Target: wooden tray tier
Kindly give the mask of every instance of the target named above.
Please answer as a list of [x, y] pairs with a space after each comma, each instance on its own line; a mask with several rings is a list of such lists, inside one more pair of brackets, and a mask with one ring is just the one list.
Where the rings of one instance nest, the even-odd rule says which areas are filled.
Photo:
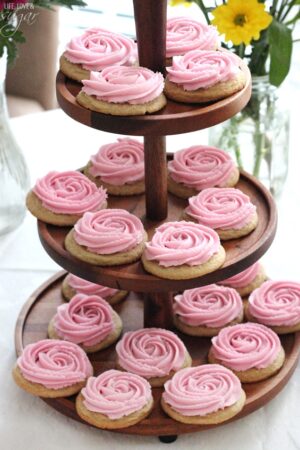
[[[130, 290], [137, 292], [173, 292], [213, 283], [234, 275], [245, 269], [256, 261], [264, 254], [271, 244], [274, 238], [277, 224], [277, 216], [275, 203], [269, 191], [257, 180], [249, 174], [242, 172], [237, 187], [250, 197], [252, 201], [256, 206], [259, 219], [259, 223], [257, 227], [252, 233], [245, 237], [223, 242], [226, 252], [226, 260], [222, 268], [212, 273], [190, 280], [167, 280], [159, 278], [145, 272], [140, 261], [132, 264], [120, 266], [101, 267], [82, 262], [67, 252], [64, 247], [64, 238], [71, 228], [53, 226], [38, 220], [38, 228], [40, 239], [46, 251], [63, 268], [87, 280], [119, 289]], [[152, 221], [146, 218], [144, 195], [127, 197], [119, 197], [109, 196], [108, 207], [113, 208], [123, 208], [141, 218], [150, 238], [156, 227], [163, 221]], [[180, 220], [183, 209], [188, 205], [187, 200], [182, 200], [169, 193], [168, 200], [168, 214], [167, 221]]]
[[[20, 355], [25, 345], [46, 338], [48, 323], [55, 313], [57, 306], [64, 302], [61, 293], [61, 285], [65, 272], [60, 272], [40, 287], [29, 299], [21, 311], [16, 325], [15, 336], [16, 356]], [[243, 385], [247, 396], [247, 400], [244, 408], [240, 414], [230, 421], [233, 421], [245, 416], [263, 406], [279, 393], [288, 381], [296, 366], [300, 351], [300, 333], [284, 335], [280, 338], [286, 354], [286, 360], [284, 366], [278, 374], [263, 382]], [[142, 435], [167, 436], [175, 436], [181, 434], [201, 431], [214, 427], [182, 424], [168, 417], [160, 407], [160, 399], [163, 388], [153, 388], [155, 406], [150, 416], [138, 424], [125, 429], [113, 430], [121, 433]], [[125, 331], [134, 330], [143, 327], [143, 300], [137, 294], [132, 293], [120, 304], [115, 307], [116, 311], [121, 315]], [[211, 339], [187, 336], [178, 332], [179, 337], [184, 341], [193, 359], [193, 365], [198, 365], [207, 362], [207, 355]], [[106, 370], [115, 368], [115, 354], [114, 345], [105, 350], [89, 355], [96, 375]], [[77, 421], [82, 422], [75, 409], [75, 396], [67, 398], [55, 399], [45, 399], [44, 401], [50, 406], [65, 415]]]
[[76, 96], [82, 88], [81, 84], [66, 77], [62, 72], [58, 72], [56, 83], [56, 90], [58, 102], [61, 108], [71, 117], [78, 122], [97, 129], [113, 133], [128, 135], [145, 136], [149, 136], [157, 135], [161, 136], [185, 133], [207, 128], [222, 122], [232, 117], [245, 107], [250, 98], [251, 92], [251, 78], [249, 70], [247, 66], [243, 64], [242, 69], [246, 77], [246, 85], [242, 90], [228, 98], [209, 104], [202, 105], [196, 104], [187, 104], [179, 103], [169, 100], [166, 106], [159, 113], [137, 116], [114, 116], [91, 111], [79, 105], [76, 101]]

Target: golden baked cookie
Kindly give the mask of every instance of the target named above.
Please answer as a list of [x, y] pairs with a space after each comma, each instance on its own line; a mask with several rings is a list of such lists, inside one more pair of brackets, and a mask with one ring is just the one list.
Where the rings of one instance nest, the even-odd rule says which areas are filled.
[[168, 279], [180, 280], [196, 278], [206, 274], [214, 271], [221, 267], [225, 261], [226, 256], [224, 248], [221, 245], [218, 253], [212, 255], [210, 259], [206, 262], [199, 265], [191, 266], [184, 264], [180, 266], [176, 266], [164, 267], [154, 260], [147, 260], [144, 254], [142, 256], [142, 262], [144, 267], [146, 271], [161, 278]]
[[[296, 324], [291, 326], [283, 326], [266, 325], [270, 328], [276, 333], [280, 335], [281, 334], [287, 334], [296, 332], [300, 331], [300, 322]], [[244, 304], [244, 310], [246, 319], [250, 322], [259, 323], [260, 323], [257, 319], [252, 316], [249, 310], [249, 306], [247, 301], [245, 301]]]
[[[41, 220], [47, 223], [59, 226], [68, 226], [73, 225], [79, 220], [82, 215], [72, 214], [59, 214], [55, 213], [44, 207], [40, 199], [36, 195], [32, 190], [27, 194], [26, 201], [26, 206], [31, 213], [40, 220]], [[106, 201], [104, 205], [103, 203], [103, 208], [106, 208], [107, 204]]]
[[[93, 353], [104, 349], [108, 347], [117, 341], [122, 331], [122, 322], [120, 316], [113, 310], [113, 319], [114, 327], [113, 329], [106, 338], [97, 344], [90, 346], [86, 346], [81, 344], [77, 344], [87, 353]], [[48, 334], [49, 338], [54, 339], [65, 340], [58, 335], [54, 325], [54, 316], [49, 323], [48, 328]]]
[[76, 81], [77, 81], [81, 82], [82, 80], [89, 79], [90, 75], [90, 71], [87, 70], [83, 68], [81, 64], [77, 64], [73, 63], [66, 59], [66, 58], [63, 53], [59, 59], [60, 69], [67, 77], [68, 77]]
[[[76, 295], [77, 291], [69, 285], [67, 280], [66, 277], [65, 277], [62, 283], [62, 288], [61, 288], [64, 299], [68, 301], [75, 295]], [[114, 305], [118, 303], [124, 299], [128, 294], [128, 292], [123, 290], [120, 290], [110, 297], [105, 297], [105, 299], [110, 305]]]
[[[226, 229], [216, 228], [214, 229], [218, 234], [221, 240], [227, 240], [236, 239], [245, 236], [249, 234], [257, 227], [258, 223], [258, 216], [256, 212], [255, 212], [249, 223], [248, 223], [243, 227], [239, 229]], [[182, 220], [192, 221], [193, 222], [198, 223], [198, 222], [195, 218], [191, 217], [188, 213], [184, 211], [182, 215]]]
[[204, 416], [187, 416], [183, 415], [176, 411], [169, 405], [165, 402], [163, 398], [161, 400], [161, 405], [166, 414], [175, 420], [179, 422], [189, 424], [204, 425], [208, 425], [221, 423], [230, 419], [239, 413], [243, 409], [246, 399], [246, 393], [242, 390], [241, 396], [237, 402], [232, 405], [225, 408], [212, 413], [207, 414]]
[[[182, 183], [180, 183], [176, 182], [168, 173], [168, 180], [167, 178], [168, 187], [168, 191], [173, 194], [180, 198], [187, 199], [190, 197], [197, 195], [200, 192], [194, 188], [189, 187]], [[231, 175], [228, 180], [225, 186], [223, 187], [234, 187], [237, 183], [239, 179], [239, 175], [240, 175], [238, 168], [234, 168]]]
[[132, 183], [126, 183], [123, 185], [114, 185], [107, 183], [102, 180], [100, 176], [95, 177], [89, 173], [89, 169], [91, 165], [90, 161], [84, 169], [84, 174], [99, 187], [101, 186], [106, 189], [107, 192], [112, 195], [121, 196], [136, 195], [141, 194], [145, 192], [145, 184], [144, 180], [140, 180]]
[[270, 377], [275, 374], [280, 370], [284, 363], [285, 359], [285, 352], [282, 346], [278, 355], [274, 361], [268, 366], [260, 369], [254, 368], [242, 371], [237, 371], [232, 369], [213, 356], [211, 348], [208, 355], [208, 361], [213, 364], [221, 364], [233, 371], [238, 377], [242, 383], [251, 383], [261, 381]]
[[118, 103], [114, 103], [101, 100], [97, 99], [96, 96], [91, 96], [86, 94], [85, 92], [81, 91], [76, 98], [77, 102], [82, 106], [93, 111], [99, 112], [105, 114], [115, 115], [120, 116], [131, 116], [149, 114], [156, 112], [162, 109], [167, 103], [166, 97], [162, 94], [153, 100], [145, 103], [140, 104]]
[[241, 90], [245, 85], [246, 81], [244, 73], [241, 70], [233, 79], [226, 81], [220, 82], [210, 87], [206, 88], [200, 88], [192, 91], [188, 91], [179, 85], [172, 82], [167, 77], [165, 81], [165, 87], [164, 92], [166, 96], [170, 99], [178, 102], [187, 103], [206, 103], [219, 100], [228, 97]]
[[32, 382], [26, 379], [22, 374], [21, 370], [16, 364], [13, 369], [12, 373], [14, 380], [18, 386], [27, 392], [33, 395], [45, 398], [50, 398], [67, 397], [75, 394], [79, 392], [86, 384], [86, 380], [77, 383], [67, 387], [59, 389], [51, 389], [47, 388], [41, 384]]
[[86, 422], [96, 427], [103, 429], [114, 429], [125, 428], [133, 425], [141, 421], [149, 415], [153, 407], [153, 400], [149, 401], [143, 408], [138, 411], [132, 413], [119, 419], [112, 420], [106, 415], [88, 410], [83, 403], [84, 399], [83, 395], [79, 394], [76, 399], [76, 410], [79, 416]]
[[144, 240], [135, 247], [127, 252], [119, 252], [112, 254], [99, 254], [93, 253], [86, 249], [86, 247], [80, 245], [75, 241], [74, 236], [74, 230], [72, 229], [67, 235], [65, 239], [65, 247], [72, 255], [81, 260], [87, 262], [91, 264], [102, 266], [110, 266], [126, 264], [134, 262], [140, 258], [143, 252], [147, 238], [147, 233], [145, 232], [144, 236]]
[[191, 326], [183, 322], [178, 315], [175, 314], [173, 319], [176, 327], [178, 329], [184, 333], [188, 335], [194, 336], [209, 337], [216, 336], [219, 332], [220, 330], [226, 326], [234, 325], [243, 321], [243, 311], [238, 317], [222, 327], [214, 328], [215, 327], [199, 326]]

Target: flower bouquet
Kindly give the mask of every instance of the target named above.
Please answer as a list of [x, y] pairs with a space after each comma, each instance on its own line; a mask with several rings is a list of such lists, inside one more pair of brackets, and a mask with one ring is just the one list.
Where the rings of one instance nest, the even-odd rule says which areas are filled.
[[[288, 159], [289, 116], [287, 111], [278, 104], [278, 88], [289, 74], [293, 45], [298, 39], [292, 39], [295, 26], [300, 17], [300, 0], [275, 0], [271, 1], [257, 0], [225, 0], [212, 2], [200, 0], [193, 0], [199, 7], [203, 13], [207, 23], [215, 26], [222, 37], [222, 46], [232, 51], [247, 62], [252, 76], [252, 96], [246, 107], [234, 117], [224, 123], [212, 128], [210, 134], [210, 144], [217, 146], [232, 153], [240, 167], [255, 175], [266, 184], [273, 194], [279, 195], [282, 189], [287, 175]], [[193, 1], [171, 0], [171, 6], [183, 2], [187, 7]]]

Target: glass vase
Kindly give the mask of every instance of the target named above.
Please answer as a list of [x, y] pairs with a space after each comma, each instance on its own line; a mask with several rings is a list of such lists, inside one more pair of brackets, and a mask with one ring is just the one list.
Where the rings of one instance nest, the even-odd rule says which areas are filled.
[[25, 196], [29, 189], [30, 185], [29, 173], [21, 150], [13, 135], [10, 125], [7, 109], [5, 92], [4, 88], [6, 72], [6, 53], [0, 59], [0, 236], [8, 232], [13, 230], [19, 226], [24, 219], [26, 210], [25, 203]]
[[267, 76], [252, 78], [252, 92], [250, 101], [240, 113], [223, 123], [213, 127], [209, 131], [209, 144], [223, 149], [229, 152], [235, 160], [238, 166], [258, 178], [271, 192], [275, 197], [279, 197], [283, 189], [288, 172], [289, 123], [289, 114], [287, 109], [282, 106], [282, 101], [279, 96], [279, 90], [270, 84]]

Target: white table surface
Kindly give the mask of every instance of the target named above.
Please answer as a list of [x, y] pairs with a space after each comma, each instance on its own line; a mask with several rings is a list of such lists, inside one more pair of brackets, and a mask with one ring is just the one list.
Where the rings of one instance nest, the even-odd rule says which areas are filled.
[[[138, 449], [151, 448], [159, 449], [167, 448], [154, 437], [130, 436], [94, 429], [71, 420], [56, 412], [39, 399], [24, 392], [13, 384], [10, 372], [15, 361], [14, 340], [14, 327], [20, 308], [33, 291], [59, 268], [42, 249], [36, 229], [36, 220], [28, 214], [25, 221], [18, 230], [0, 239], [0, 346], [1, 350], [0, 379], [0, 447], [6, 450], [59, 450], [66, 447], [71, 450], [88, 449]], [[182, 448], [208, 450], [222, 449], [241, 450], [292, 450], [300, 448], [300, 365], [288, 384], [280, 394], [266, 406], [239, 421], [205, 432], [180, 436], [170, 447], [176, 449]], [[13, 130], [22, 147], [30, 169], [32, 181], [52, 169], [62, 170], [76, 168], [85, 164], [91, 154], [95, 153], [100, 145], [115, 139], [112, 135], [90, 129], [73, 121], [60, 110], [20, 117], [12, 120]], [[297, 143], [296, 115], [292, 118], [291, 131], [290, 172], [284, 191], [278, 204], [279, 216], [278, 230], [274, 243], [262, 260], [270, 277], [300, 280], [298, 227], [300, 216], [300, 203], [299, 150]], [[168, 150], [172, 151], [206, 140], [205, 132], [197, 132], [168, 138]]]

